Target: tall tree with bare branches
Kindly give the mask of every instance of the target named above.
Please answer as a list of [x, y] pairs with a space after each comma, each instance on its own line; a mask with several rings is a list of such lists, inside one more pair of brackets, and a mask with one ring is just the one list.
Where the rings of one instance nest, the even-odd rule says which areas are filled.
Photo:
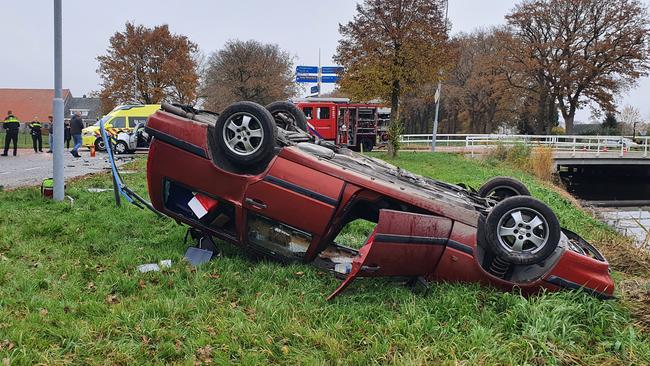
[[196, 102], [198, 81], [196, 55], [199, 48], [185, 36], [172, 34], [166, 24], [151, 28], [126, 22], [125, 31], [113, 34], [106, 54], [96, 58], [100, 63], [98, 71], [102, 79], [102, 89], [99, 94], [102, 99], [104, 108], [112, 108], [115, 104], [132, 103], [156, 104], [167, 98], [175, 102], [192, 104]]
[[552, 103], [558, 102], [568, 133], [572, 132], [576, 110], [592, 101], [607, 111], [614, 109], [613, 100], [614, 96], [634, 84], [638, 78], [647, 75], [650, 70], [648, 41], [650, 32], [647, 8], [639, 0], [525, 0], [517, 5], [507, 17], [508, 23], [512, 28], [520, 45], [516, 54], [524, 70], [543, 87], [547, 88]]
[[389, 155], [395, 155], [399, 147], [398, 140], [401, 129], [399, 119], [400, 98], [413, 89], [428, 82], [436, 82], [441, 68], [446, 67], [449, 59], [446, 49], [447, 31], [445, 27], [443, 0], [365, 0], [356, 6], [356, 14], [351, 22], [338, 26], [341, 37], [334, 60], [346, 68], [340, 83], [341, 89], [357, 100], [366, 100], [380, 98], [390, 101], [392, 110], [389, 131]]
[[298, 89], [294, 80], [292, 56], [275, 44], [266, 44], [253, 40], [245, 41], [236, 40], [227, 42], [223, 49], [216, 51], [209, 57], [204, 75], [204, 80], [201, 93], [205, 100], [205, 107], [217, 111], [221, 111], [228, 105], [234, 102], [242, 100], [252, 101], [265, 105], [278, 100], [284, 100], [296, 96]]

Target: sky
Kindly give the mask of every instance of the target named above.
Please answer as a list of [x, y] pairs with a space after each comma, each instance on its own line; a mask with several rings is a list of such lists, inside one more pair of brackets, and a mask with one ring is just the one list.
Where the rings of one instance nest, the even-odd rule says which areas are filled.
[[[168, 24], [172, 32], [188, 36], [207, 55], [222, 47], [226, 41], [234, 39], [246, 40], [250, 39], [277, 44], [295, 57], [296, 65], [317, 65], [320, 48], [323, 66], [330, 65], [339, 38], [338, 25], [350, 21], [355, 13], [356, 0], [201, 0], [173, 1], [169, 0], [109, 1], [63, 0], [63, 85], [77, 97], [100, 89], [96, 57], [106, 53], [110, 37], [128, 21], [149, 26]], [[3, 18], [0, 33], [0, 88], [53, 88], [53, 2], [49, 0], [0, 0]], [[504, 17], [515, 4], [516, 0], [449, 0], [449, 19], [452, 25], [452, 33], [470, 32], [478, 27], [487, 27], [504, 23]], [[639, 86], [617, 99], [619, 106], [630, 105], [639, 108], [644, 118], [650, 119], [650, 77], [639, 80]], [[589, 117], [589, 111], [580, 111], [577, 120], [587, 121]], [[650, 0], [643, 1], [650, 5]]]

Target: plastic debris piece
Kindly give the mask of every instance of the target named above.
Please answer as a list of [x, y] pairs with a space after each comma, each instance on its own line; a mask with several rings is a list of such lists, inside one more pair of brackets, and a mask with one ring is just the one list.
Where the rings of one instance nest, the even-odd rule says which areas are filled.
[[88, 188], [87, 191], [93, 193], [97, 193], [111, 191], [114, 189], [95, 188]]
[[154, 271], [160, 271], [160, 267], [158, 264], [154, 263], [151, 263], [147, 264], [140, 265], [136, 268], [142, 273], [144, 273]]

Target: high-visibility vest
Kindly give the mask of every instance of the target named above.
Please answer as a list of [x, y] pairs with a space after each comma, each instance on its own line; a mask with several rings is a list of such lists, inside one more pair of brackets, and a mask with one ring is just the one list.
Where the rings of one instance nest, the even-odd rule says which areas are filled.
[[13, 115], [9, 115], [4, 121], [4, 128], [7, 129], [19, 129], [20, 125], [20, 121], [14, 116]]
[[42, 126], [40, 122], [35, 121], [30, 124], [31, 127], [38, 128], [42, 128]]

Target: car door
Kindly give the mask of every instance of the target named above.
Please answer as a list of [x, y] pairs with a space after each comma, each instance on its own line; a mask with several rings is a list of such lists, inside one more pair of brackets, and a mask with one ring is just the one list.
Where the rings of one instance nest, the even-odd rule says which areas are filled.
[[357, 277], [375, 277], [388, 276], [411, 277], [424, 276], [433, 273], [446, 246], [452, 229], [453, 221], [444, 217], [388, 210], [380, 210], [377, 226], [364, 245], [359, 251], [359, 255], [354, 259], [350, 273], [336, 291], [330, 295], [328, 299], [335, 297]]
[[[273, 247], [275, 253], [295, 254], [296, 251], [290, 253], [284, 250], [290, 247], [309, 245], [314, 237], [321, 237], [327, 229], [333, 214], [340, 200], [340, 195], [344, 185], [344, 181], [291, 161], [278, 157], [269, 171], [263, 179], [248, 185], [243, 202], [246, 213], [246, 218], [248, 226], [246, 233], [249, 245], [262, 244], [268, 247]], [[307, 248], [299, 249], [298, 257], [303, 256]]]

